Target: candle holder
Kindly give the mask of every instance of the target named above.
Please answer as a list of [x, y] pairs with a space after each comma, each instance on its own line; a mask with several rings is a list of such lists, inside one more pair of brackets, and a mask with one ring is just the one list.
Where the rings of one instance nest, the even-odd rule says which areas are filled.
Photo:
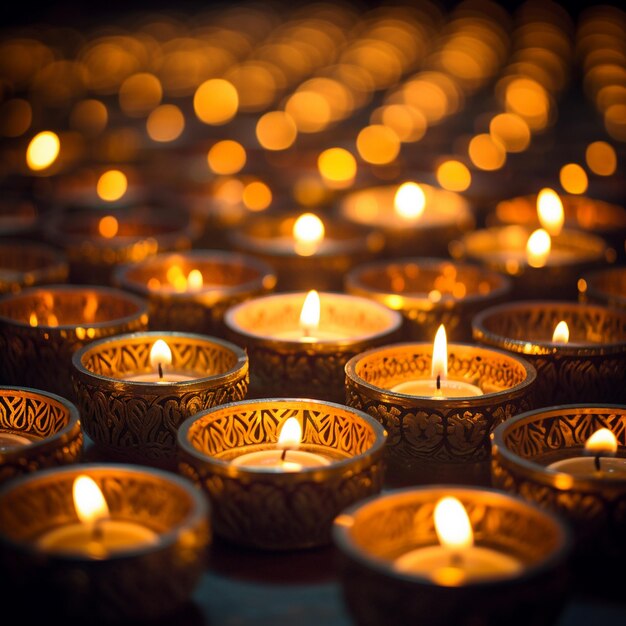
[[511, 290], [511, 281], [504, 275], [484, 269], [477, 265], [456, 263], [445, 259], [415, 258], [406, 258], [397, 260], [372, 262], [354, 268], [345, 276], [345, 288], [348, 293], [373, 299], [401, 313], [405, 320], [406, 340], [423, 341], [433, 337], [438, 327], [443, 323], [451, 341], [470, 341], [472, 337], [471, 319], [478, 311], [503, 301]]
[[3, 357], [0, 361], [0, 378], [8, 384], [46, 390], [74, 401], [74, 396], [71, 378], [72, 369], [71, 358], [74, 351], [91, 341], [106, 336], [147, 329], [148, 320], [147, 304], [135, 296], [118, 289], [96, 286], [52, 285], [24, 289], [18, 294], [6, 294], [0, 298], [0, 347]]
[[626, 310], [626, 266], [608, 268], [587, 273], [578, 281], [579, 296], [578, 300], [582, 303], [598, 304], [604, 306]]
[[78, 460], [82, 454], [83, 440], [78, 411], [74, 404], [59, 396], [35, 389], [3, 386], [0, 390], [0, 483], [24, 474], [50, 467], [72, 463]]
[[50, 243], [64, 250], [70, 265], [70, 283], [110, 284], [114, 269], [119, 265], [138, 262], [162, 252], [186, 250], [191, 248], [199, 233], [197, 224], [184, 210], [168, 211], [163, 208], [147, 206], [137, 206], [111, 210], [105, 213], [101, 210], [89, 209], [58, 210], [51, 213], [42, 227], [44, 238]]
[[[571, 548], [571, 540], [567, 528], [558, 518], [519, 498], [490, 489], [472, 489], [452, 485], [393, 490], [382, 495], [371, 497], [352, 506], [336, 518], [332, 531], [333, 541], [339, 552], [338, 571], [345, 602], [357, 625], [374, 626], [388, 624], [391, 614], [395, 623], [433, 626], [482, 624], [545, 625], [555, 623], [565, 603], [568, 579], [567, 564]], [[438, 499], [452, 495], [460, 500], [468, 513], [474, 532], [476, 546], [484, 545], [518, 557], [522, 562], [521, 572], [513, 577], [473, 582], [454, 586], [439, 584], [424, 576], [400, 572], [394, 565], [395, 558], [409, 550], [438, 543], [433, 521], [433, 511]]]
[[576, 475], [550, 469], [547, 465], [571, 455], [581, 455], [586, 439], [596, 430], [602, 427], [611, 430], [618, 441], [617, 457], [626, 458], [626, 406], [606, 404], [568, 404], [559, 406], [548, 406], [518, 415], [497, 427], [492, 436], [492, 473], [494, 486], [518, 495], [567, 521], [574, 533], [577, 577], [597, 586], [610, 586], [611, 582], [604, 577], [597, 581], [598, 566], [611, 572], [609, 565], [622, 563], [626, 554], [626, 519], [624, 504], [626, 500], [626, 479], [624, 475], [607, 478]]
[[292, 231], [299, 214], [281, 213], [280, 214], [251, 216], [241, 227], [228, 232], [228, 241], [235, 250], [258, 258], [270, 265], [275, 270], [277, 277], [277, 288], [281, 291], [312, 289], [332, 291], [341, 291], [343, 287], [343, 275], [354, 266], [372, 259], [381, 253], [384, 243], [383, 236], [374, 229], [340, 220], [324, 218], [325, 236], [318, 246], [303, 246], [298, 253]]
[[[219, 335], [223, 333], [223, 317], [226, 309], [240, 302], [272, 291], [276, 283], [276, 277], [271, 268], [255, 258], [226, 251], [208, 250], [193, 250], [188, 252], [160, 254], [138, 263], [121, 266], [115, 270], [113, 282], [120, 287], [144, 297], [149, 303], [149, 328], [156, 330], [174, 330]], [[197, 287], [188, 286], [187, 278], [192, 270], [201, 272], [202, 285]], [[184, 285], [180, 291], [167, 279], [176, 267], [180, 270], [174, 278], [182, 278]]]
[[[216, 533], [236, 543], [260, 549], [281, 550], [314, 547], [330, 543], [330, 530], [334, 518], [345, 506], [381, 490], [383, 478], [382, 456], [386, 434], [380, 424], [364, 413], [333, 403], [308, 399], [270, 398], [233, 403], [201, 412], [187, 419], [178, 432], [179, 471], [190, 478], [207, 493], [212, 505], [213, 524]], [[329, 464], [318, 467], [304, 467], [298, 471], [280, 472], [233, 464], [232, 460], [245, 453], [275, 448], [280, 427], [290, 417], [296, 417], [302, 425], [302, 449], [329, 457]]]
[[490, 432], [501, 422], [520, 412], [534, 408], [535, 368], [525, 360], [502, 351], [466, 344], [448, 343], [448, 368], [451, 379], [472, 381], [484, 391], [481, 396], [440, 398], [405, 394], [391, 389], [401, 382], [430, 377], [433, 345], [428, 343], [398, 343], [370, 349], [351, 358], [345, 365], [345, 404], [370, 414], [381, 423], [388, 433], [386, 452], [388, 483], [397, 485], [420, 484], [436, 482], [452, 482], [489, 485]]
[[360, 189], [346, 194], [338, 205], [338, 213], [343, 219], [355, 224], [377, 229], [383, 234], [385, 244], [383, 254], [387, 257], [397, 257], [414, 256], [417, 249], [422, 257], [448, 257], [447, 243], [475, 227], [475, 220], [471, 207], [465, 198], [458, 193], [419, 183], [420, 188], [424, 195], [424, 211], [419, 217], [404, 218], [397, 214], [393, 202], [400, 185], [384, 185]]
[[44, 284], [64, 283], [68, 276], [69, 268], [67, 260], [62, 252], [48, 245], [33, 241], [13, 239], [9, 240], [0, 240], [0, 294], [11, 292], [16, 293], [26, 287]]
[[560, 235], [551, 237], [551, 250], [544, 264], [540, 267], [534, 267], [528, 263], [526, 252], [526, 244], [533, 230], [520, 226], [491, 227], [466, 233], [459, 239], [450, 243], [450, 253], [456, 259], [479, 263], [493, 270], [506, 274], [511, 278], [513, 285], [512, 296], [516, 299], [536, 299], [547, 298], [552, 299], [575, 300], [577, 296], [577, 281], [583, 273], [606, 265], [614, 256], [605, 241], [596, 235], [574, 230], [562, 231]]
[[[625, 372], [626, 368], [626, 312], [597, 305], [588, 305], [572, 302], [548, 301], [529, 301], [495, 306], [478, 313], [472, 321], [474, 336], [478, 342], [521, 355], [537, 369], [537, 406], [549, 406], [560, 403], [585, 402], [604, 402], [621, 403], [626, 400]], [[569, 343], [557, 343], [551, 338], [559, 321], [565, 321], [569, 328]]]
[[[160, 618], [171, 614], [188, 600], [205, 567], [206, 549], [211, 540], [208, 502], [189, 481], [168, 472], [118, 464], [82, 464], [69, 467], [44, 470], [7, 483], [0, 493], [0, 537], [3, 583], [14, 598], [18, 599], [25, 616], [39, 612], [43, 614], [85, 620], [97, 615], [99, 621], [109, 623], [132, 622]], [[126, 547], [100, 558], [87, 555], [71, 555], [50, 551], [41, 546], [39, 540], [44, 534], [77, 522], [72, 493], [73, 481], [80, 475], [86, 475], [94, 480], [102, 492], [113, 520], [142, 525], [154, 532], [157, 538], [149, 544]], [[37, 589], [37, 602], [33, 602], [33, 589]]]
[[[342, 402], [344, 395], [343, 384], [345, 363], [368, 346], [386, 343], [400, 336], [402, 329], [402, 318], [399, 313], [366, 298], [327, 292], [320, 294], [321, 309], [319, 327], [332, 333], [332, 338], [307, 341], [296, 337], [305, 294], [296, 292], [266, 295], [246, 301], [227, 309], [224, 318], [224, 323], [233, 341], [246, 349], [251, 365], [251, 394], [256, 397], [281, 396], [287, 385], [293, 395]], [[282, 333], [293, 330], [292, 338], [281, 338]]]
[[[160, 465], [170, 469], [175, 458], [177, 429], [186, 418], [206, 408], [245, 398], [248, 386], [248, 359], [243, 350], [234, 344], [212, 337], [188, 333], [143, 332], [118, 335], [93, 342], [75, 353], [72, 360], [75, 388], [84, 431], [97, 446], [111, 455], [125, 460]], [[129, 379], [154, 371], [150, 361], [150, 348], [159, 339], [166, 341], [172, 353], [172, 369], [189, 376], [174, 382], [142, 381]]]

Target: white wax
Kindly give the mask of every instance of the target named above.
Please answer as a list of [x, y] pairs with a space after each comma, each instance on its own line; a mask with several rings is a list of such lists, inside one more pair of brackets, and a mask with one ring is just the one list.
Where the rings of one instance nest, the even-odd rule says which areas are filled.
[[398, 557], [394, 562], [394, 568], [403, 573], [420, 575], [430, 579], [434, 582], [446, 586], [456, 586], [483, 580], [512, 577], [522, 570], [522, 564], [520, 560], [513, 556], [497, 550], [479, 546], [473, 546], [454, 552], [449, 548], [439, 545], [435, 545], [412, 550]]
[[319, 328], [306, 335], [305, 335], [301, 329], [295, 329], [285, 330], [273, 333], [272, 337], [285, 340], [302, 342], [303, 343], [313, 343], [326, 340], [327, 341], [332, 341], [343, 340], [349, 338], [349, 334], [332, 331], [327, 330], [323, 328]]
[[120, 520], [107, 519], [98, 522], [98, 535], [95, 534], [93, 525], [84, 523], [74, 523], [55, 528], [41, 535], [37, 541], [37, 546], [43, 550], [50, 552], [71, 554], [99, 558], [105, 557], [109, 553], [156, 543], [158, 536], [154, 531], [139, 523]]
[[[521, 266], [529, 265], [528, 260], [528, 255], [525, 248], [521, 249], [511, 248], [505, 248], [501, 249], [495, 249], [480, 253], [480, 256], [495, 262], [503, 264], [516, 262]], [[545, 258], [545, 261], [542, 266], [549, 265], [557, 265], [569, 263], [583, 258], [575, 250], [566, 249], [552, 248], [549, 253]]]
[[464, 381], [445, 379], [441, 380], [440, 385], [440, 390], [437, 390], [436, 378], [425, 378], [423, 379], [413, 379], [401, 382], [390, 388], [390, 391], [416, 396], [438, 399], [442, 399], [455, 397], [473, 397], [483, 395], [483, 391], [480, 387]]
[[272, 471], [281, 472], [294, 472], [305, 468], [326, 466], [330, 464], [330, 460], [322, 455], [300, 450], [287, 450], [284, 461], [281, 458], [283, 450], [279, 449], [265, 450], [247, 453], [241, 455], [232, 460], [232, 465], [255, 468]]
[[322, 254], [338, 253], [342, 251], [343, 247], [339, 241], [325, 237], [318, 244], [308, 243], [297, 244], [296, 240], [292, 237], [275, 237], [270, 239], [263, 239], [258, 241], [259, 247], [265, 248], [267, 245], [267, 250], [276, 253], [288, 254], [291, 253], [296, 254], [300, 251], [299, 256], [310, 256]]
[[0, 432], [0, 452], [12, 450], [19, 447], [28, 445], [32, 443], [33, 439], [10, 432]]
[[605, 478], [626, 479], [626, 458], [614, 457], [600, 457], [600, 472], [596, 469], [594, 455], [590, 456], [578, 456], [554, 462], [547, 466], [548, 469], [582, 477], [597, 478]]
[[150, 382], [160, 384], [185, 381], [206, 377], [209, 374], [197, 372], [191, 372], [178, 371], [174, 371], [165, 371], [163, 377], [159, 377], [158, 372], [143, 374], [124, 376], [124, 380], [135, 382]]

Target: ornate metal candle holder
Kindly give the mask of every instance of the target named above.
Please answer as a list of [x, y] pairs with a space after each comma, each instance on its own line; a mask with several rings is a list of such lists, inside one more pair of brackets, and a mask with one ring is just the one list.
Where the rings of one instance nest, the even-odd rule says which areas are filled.
[[[227, 308], [252, 297], [271, 292], [276, 284], [276, 277], [271, 268], [264, 263], [252, 257], [226, 251], [208, 250], [193, 250], [187, 252], [160, 254], [138, 263], [121, 266], [114, 273], [113, 281], [120, 287], [146, 298], [149, 303], [149, 326], [155, 330], [174, 330], [218, 335], [223, 332], [223, 316]], [[202, 286], [192, 287], [189, 275], [194, 270], [201, 272]], [[175, 268], [179, 270], [173, 280], [182, 279], [184, 285], [178, 289], [168, 278]]]
[[487, 307], [503, 301], [511, 289], [511, 282], [506, 276], [484, 269], [477, 265], [456, 263], [448, 260], [415, 257], [388, 261], [379, 261], [354, 267], [345, 277], [345, 288], [348, 293], [370, 298], [400, 312], [404, 316], [407, 339], [419, 341], [432, 340], [440, 324], [444, 323], [449, 339], [456, 341], [468, 341], [472, 339], [471, 320], [474, 314]]
[[57, 211], [50, 214], [43, 227], [43, 233], [46, 240], [64, 250], [70, 265], [70, 281], [76, 283], [109, 284], [115, 267], [122, 264], [139, 262], [160, 252], [190, 249], [199, 234], [196, 222], [184, 211], [145, 206], [138, 206], [106, 211], [91, 209], [77, 209]]
[[343, 287], [343, 276], [348, 270], [356, 265], [373, 259], [382, 251], [384, 241], [380, 233], [374, 229], [340, 220], [324, 218], [325, 235], [318, 247], [312, 246], [297, 252], [292, 234], [294, 224], [299, 215], [290, 213], [252, 216], [240, 228], [229, 231], [228, 238], [233, 248], [243, 253], [257, 257], [273, 267], [277, 276], [277, 288], [282, 291], [309, 289], [341, 291]]
[[399, 485], [447, 482], [489, 484], [490, 432], [501, 422], [520, 412], [534, 408], [534, 390], [536, 375], [534, 367], [522, 358], [500, 351], [472, 345], [452, 343], [448, 345], [448, 369], [450, 378], [470, 382], [482, 389], [483, 396], [440, 398], [410, 395], [390, 389], [403, 381], [429, 378], [433, 348], [432, 343], [400, 343], [367, 350], [351, 358], [345, 365], [345, 403], [376, 418], [387, 430], [386, 456], [388, 465], [387, 476], [390, 483]]
[[[44, 615], [86, 620], [97, 614], [98, 621], [110, 623], [130, 623], [169, 616], [188, 600], [205, 567], [206, 549], [211, 540], [209, 507], [203, 495], [188, 481], [172, 473], [134, 466], [85, 464], [40, 471], [6, 484], [0, 493], [0, 559], [5, 589], [20, 605], [24, 618], [32, 614], [38, 620]], [[109, 509], [110, 519], [144, 526], [155, 534], [155, 540], [148, 544], [128, 547], [99, 558], [88, 555], [65, 554], [43, 548], [39, 540], [45, 534], [78, 522], [72, 495], [73, 481], [80, 475], [85, 475], [97, 482]], [[33, 590], [36, 590], [37, 602], [33, 602]]]
[[[118, 335], [91, 343], [75, 353], [72, 361], [77, 400], [84, 430], [94, 443], [109, 454], [125, 459], [170, 467], [175, 457], [177, 429], [187, 417], [207, 408], [245, 398], [248, 386], [248, 360], [244, 351], [235, 345], [217, 338], [189, 333], [142, 332]], [[172, 353], [172, 370], [184, 376], [176, 382], [140, 381], [131, 379], [155, 371], [150, 364], [150, 349], [158, 339], [165, 340]]]
[[147, 304], [137, 297], [118, 289], [94, 286], [51, 285], [26, 289], [16, 294], [6, 294], [0, 298], [0, 351], [4, 357], [0, 361], [0, 375], [2, 380], [11, 385], [24, 386], [50, 391], [70, 400], [74, 399], [71, 377], [71, 357], [74, 351], [92, 340], [115, 334], [147, 329], [148, 320]]
[[423, 212], [419, 217], [401, 218], [394, 209], [394, 201], [399, 185], [378, 186], [360, 189], [346, 194], [339, 204], [338, 213], [344, 219], [352, 223], [380, 230], [385, 238], [384, 255], [394, 257], [415, 256], [418, 250], [420, 256], [448, 257], [448, 242], [459, 237], [474, 227], [475, 219], [470, 206], [465, 198], [457, 193], [420, 183], [420, 187], [424, 195], [425, 207]]
[[583, 303], [591, 303], [626, 310], [626, 267], [620, 266], [595, 271], [586, 274], [578, 281], [579, 297], [579, 301]]
[[[344, 397], [344, 365], [353, 356], [369, 346], [387, 343], [398, 337], [401, 331], [402, 319], [399, 313], [366, 298], [327, 292], [320, 294], [321, 308], [320, 328], [333, 330], [335, 338], [310, 341], [296, 337], [302, 307], [306, 293], [271, 294], [245, 301], [227, 310], [224, 317], [224, 323], [233, 341], [246, 349], [251, 365], [251, 394], [255, 397], [281, 396], [287, 387], [292, 395], [342, 402]], [[293, 338], [282, 338], [284, 332], [293, 330]]]
[[[550, 406], [521, 414], [498, 426], [492, 436], [492, 472], [494, 485], [503, 490], [514, 493], [560, 516], [570, 524], [574, 531], [576, 557], [581, 566], [577, 572], [588, 581], [597, 576], [598, 570], [595, 566], [588, 567], [592, 561], [611, 572], [610, 563], [621, 564], [626, 556], [626, 479], [624, 475], [611, 478], [575, 475], [547, 468], [548, 464], [570, 456], [582, 455], [586, 439], [599, 428], [608, 428], [618, 440], [618, 457], [626, 458], [626, 406], [606, 404], [568, 404], [560, 406]], [[605, 577], [600, 577], [600, 585], [610, 584]]]
[[[366, 626], [387, 625], [392, 614], [394, 623], [440, 626], [451, 624], [466, 626], [474, 624], [548, 625], [557, 621], [567, 595], [567, 562], [572, 542], [566, 527], [558, 518], [521, 499], [490, 489], [474, 489], [455, 486], [436, 486], [396, 490], [369, 498], [350, 507], [336, 518], [332, 531], [333, 541], [339, 551], [338, 572], [345, 601], [356, 624]], [[522, 562], [521, 571], [512, 577], [465, 583], [455, 587], [439, 584], [422, 575], [400, 572], [395, 566], [395, 560], [406, 551], [439, 544], [432, 517], [437, 500], [446, 496], [455, 497], [461, 501], [469, 516], [477, 546], [484, 546], [518, 557]]]
[[72, 463], [79, 459], [82, 451], [83, 437], [77, 408], [65, 398], [39, 390], [21, 387], [6, 387], [0, 387], [0, 483], [23, 474], [49, 467]]
[[68, 277], [69, 267], [67, 260], [62, 252], [48, 245], [33, 241], [13, 239], [9, 240], [0, 240], [0, 294], [10, 292], [15, 293], [26, 287], [44, 284], [64, 283]]
[[[239, 544], [264, 549], [280, 550], [320, 546], [330, 543], [330, 530], [334, 518], [343, 508], [362, 498], [381, 491], [383, 479], [382, 457], [386, 433], [377, 422], [361, 412], [333, 403], [306, 399], [270, 398], [233, 403], [198, 413], [185, 421], [178, 433], [179, 471], [190, 478], [207, 493], [212, 505], [213, 524], [216, 533]], [[233, 459], [243, 454], [275, 448], [280, 429], [289, 416], [297, 418], [303, 430], [301, 449], [327, 457], [330, 463], [320, 467], [305, 467], [297, 471], [274, 471], [232, 464]]]
[[[537, 368], [537, 406], [549, 406], [561, 403], [584, 402], [607, 402], [620, 403], [626, 400], [626, 312], [601, 306], [559, 301], [530, 301], [495, 306], [481, 312], [474, 317], [472, 324], [475, 339], [479, 342], [521, 355]], [[567, 323], [570, 335], [568, 343], [555, 343], [552, 338], [556, 327], [561, 320]]]
[[479, 263], [495, 271], [501, 272], [510, 276], [513, 286], [512, 294], [516, 299], [555, 298], [567, 300], [577, 298], [577, 281], [583, 273], [606, 265], [612, 254], [606, 242], [596, 235], [575, 230], [563, 231], [560, 235], [551, 237], [551, 250], [542, 266], [534, 267], [527, 262], [526, 245], [533, 230], [520, 226], [513, 226], [492, 227], [469, 232], [450, 244], [450, 252], [454, 258]]

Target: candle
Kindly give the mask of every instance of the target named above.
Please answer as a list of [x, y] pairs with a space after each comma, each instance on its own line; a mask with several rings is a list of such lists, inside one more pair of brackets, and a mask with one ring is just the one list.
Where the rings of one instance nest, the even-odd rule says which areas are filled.
[[74, 505], [80, 522], [51, 529], [39, 537], [37, 541], [38, 547], [49, 552], [56, 552], [98, 558], [104, 558], [111, 553], [143, 545], [150, 545], [156, 543], [158, 534], [140, 523], [110, 519], [108, 506], [100, 489], [93, 479], [85, 475], [80, 475], [73, 481], [73, 491]]
[[6, 432], [0, 431], [0, 453], [31, 444], [35, 440], [39, 439], [41, 438], [30, 435], [26, 436], [22, 434], [19, 435], [12, 432]]
[[440, 399], [455, 397], [470, 397], [484, 395], [481, 388], [465, 381], [448, 379], [448, 367], [447, 344], [445, 328], [441, 323], [436, 334], [433, 345], [431, 374], [431, 378], [422, 378], [403, 381], [393, 386], [390, 390], [395, 392], [409, 395], [430, 397]]
[[150, 364], [154, 371], [150, 373], [130, 375], [124, 379], [133, 382], [154, 382], [161, 384], [191, 380], [207, 376], [203, 373], [186, 370], [175, 370], [169, 369], [172, 363], [172, 353], [168, 344], [163, 339], [157, 339], [151, 347], [149, 360]]
[[232, 465], [240, 466], [267, 471], [288, 472], [295, 472], [305, 468], [328, 466], [331, 460], [321, 455], [297, 449], [301, 442], [302, 430], [300, 423], [295, 417], [290, 417], [285, 422], [280, 433], [276, 449], [257, 451], [243, 454], [233, 459]]
[[522, 563], [518, 558], [499, 550], [474, 545], [472, 527], [466, 511], [461, 502], [453, 497], [444, 497], [437, 502], [434, 512], [435, 528], [440, 544], [413, 549], [399, 556], [394, 562], [394, 568], [403, 573], [422, 576], [430, 579], [437, 584], [445, 586], [458, 586], [469, 583], [486, 580], [512, 577], [522, 571]]

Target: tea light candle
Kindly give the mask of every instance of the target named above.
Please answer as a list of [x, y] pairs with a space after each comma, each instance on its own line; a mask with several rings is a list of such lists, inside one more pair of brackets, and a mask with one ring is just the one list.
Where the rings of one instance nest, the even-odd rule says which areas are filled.
[[437, 584], [448, 586], [457, 586], [478, 581], [512, 577], [518, 574], [523, 568], [521, 561], [516, 557], [499, 550], [474, 545], [472, 528], [466, 510], [458, 499], [449, 496], [440, 499], [435, 506], [434, 513], [435, 527], [440, 545], [416, 548], [401, 555], [394, 560], [394, 568], [403, 573], [422, 576], [430, 579]]
[[156, 370], [152, 373], [129, 375], [124, 379], [133, 382], [147, 382], [161, 384], [191, 380], [204, 377], [206, 374], [199, 372], [191, 372], [188, 370], [168, 370], [172, 362], [172, 352], [167, 342], [161, 339], [157, 339], [151, 347], [149, 359], [150, 365]]

